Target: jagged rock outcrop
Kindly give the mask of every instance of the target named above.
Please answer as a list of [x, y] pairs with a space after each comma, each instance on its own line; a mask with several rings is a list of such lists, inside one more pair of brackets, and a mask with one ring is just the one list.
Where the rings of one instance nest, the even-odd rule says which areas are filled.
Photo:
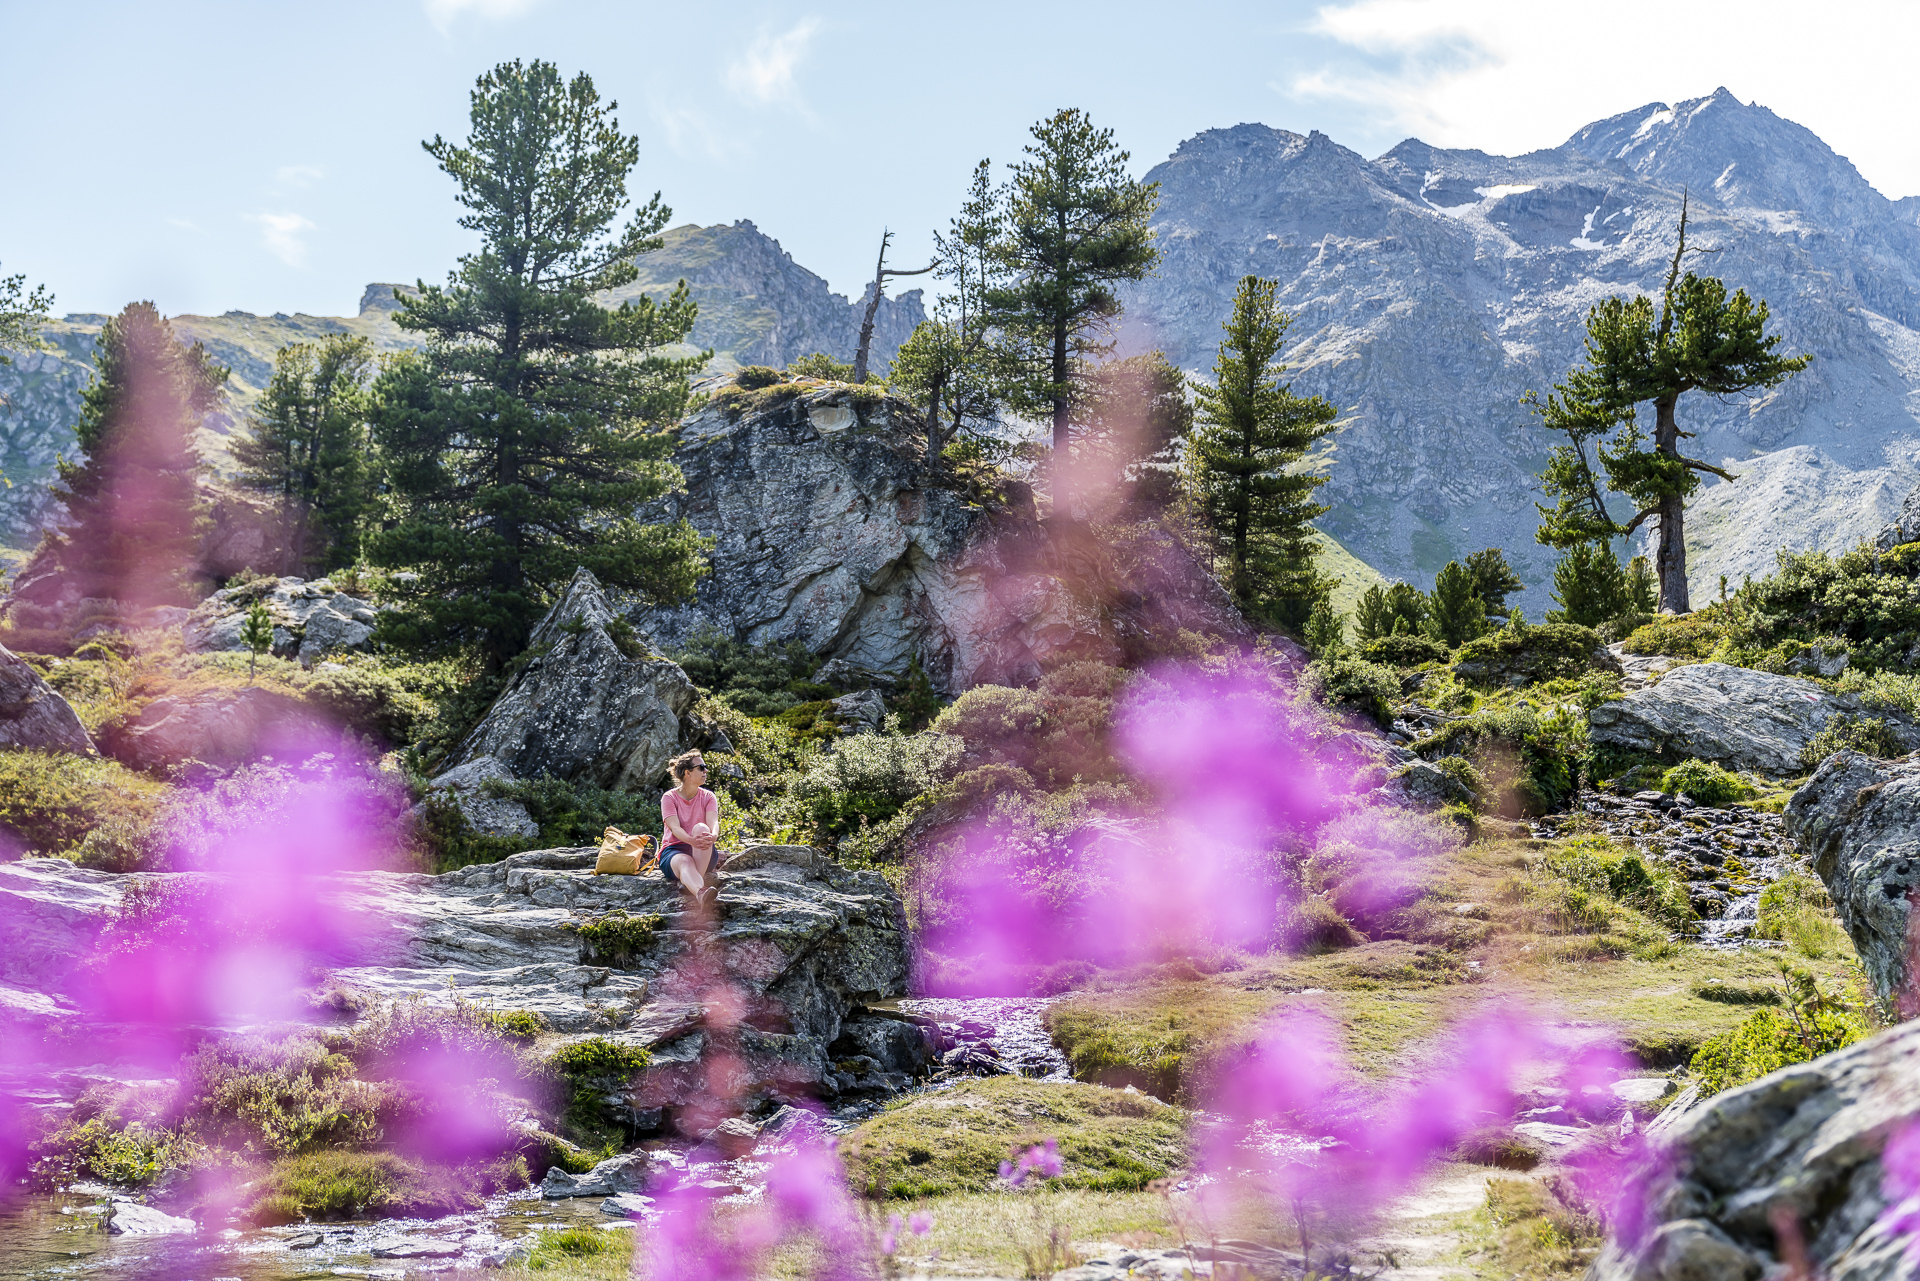
[[257, 585], [234, 586], [214, 593], [194, 609], [183, 628], [188, 648], [203, 652], [243, 652], [248, 648], [240, 636], [248, 613], [254, 603], [265, 603], [275, 627], [271, 653], [310, 665], [330, 653], [368, 648], [379, 613], [371, 601], [337, 590], [331, 580], [306, 580], [288, 575], [263, 592]]
[[1224, 593], [1184, 548], [1160, 531], [1143, 532], [1130, 546], [1114, 546], [1080, 525], [1039, 523], [1019, 489], [1005, 506], [985, 507], [959, 488], [928, 477], [916, 412], [911, 407], [842, 384], [792, 384], [750, 397], [718, 397], [682, 424], [676, 458], [687, 487], [644, 513], [646, 520], [686, 519], [715, 541], [712, 570], [690, 607], [633, 610], [635, 625], [669, 650], [709, 628], [754, 644], [798, 640], [840, 668], [900, 675], [916, 657], [937, 687], [953, 694], [980, 683], [1024, 684], [1065, 661], [1141, 656], [1183, 629], [1251, 639]]
[[1881, 761], [1850, 750], [1830, 756], [1792, 797], [1785, 812], [1786, 827], [1820, 876], [1879, 996], [1894, 999], [1909, 1015], [1920, 1012], [1920, 974], [1915, 973], [1920, 939], [1916, 901], [1920, 899], [1920, 759]]
[[[1630, 1239], [1611, 1238], [1588, 1274], [1589, 1281], [1752, 1281], [1760, 1276], [1815, 1275], [1834, 1281], [1909, 1281], [1920, 1274], [1910, 1235], [1895, 1228], [1885, 1211], [1902, 1203], [1920, 1213], [1920, 1188], [1895, 1189], [1891, 1204], [1881, 1154], [1889, 1140], [1920, 1124], [1920, 1023], [1908, 1023], [1810, 1063], [1791, 1066], [1670, 1118], [1664, 1115], [1652, 1126], [1653, 1148], [1642, 1169], [1622, 1182], [1626, 1191], [1645, 1190], [1645, 1216]], [[1781, 1242], [1787, 1224], [1803, 1244], [1808, 1262], [1793, 1271]]]
[[0, 646], [0, 746], [93, 755], [94, 744], [71, 706], [24, 660]]
[[1597, 744], [1670, 757], [1697, 757], [1736, 770], [1750, 770], [1776, 778], [1802, 773], [1801, 755], [1821, 729], [1837, 718], [1881, 718], [1908, 751], [1920, 747], [1920, 729], [1898, 713], [1880, 710], [1869, 712], [1856, 696], [1831, 694], [1811, 681], [1716, 663], [1704, 663], [1675, 668], [1655, 684], [1594, 708], [1589, 715], [1591, 739]]
[[451, 755], [450, 767], [491, 756], [521, 779], [545, 775], [612, 788], [648, 788], [659, 784], [680, 740], [680, 721], [696, 699], [696, 689], [683, 671], [618, 621], [594, 575], [581, 567], [558, 602], [530, 635], [533, 657], [518, 670], [485, 717]]
[[[682, 891], [656, 876], [594, 876], [592, 848], [532, 851], [439, 875], [379, 872], [314, 876], [304, 891], [333, 930], [334, 952], [310, 975], [315, 991], [444, 1003], [456, 995], [501, 1009], [534, 1011], [563, 1035], [598, 1035], [653, 1052], [654, 1064], [628, 1098], [627, 1119], [636, 1128], [668, 1124], [683, 1102], [708, 1095], [708, 1060], [725, 1056], [743, 1072], [742, 1102], [791, 1101], [897, 1088], [932, 1059], [915, 1025], [864, 1006], [905, 993], [911, 965], [901, 900], [877, 873], [844, 869], [806, 847], [749, 846], [722, 864], [717, 920], [687, 916]], [[90, 872], [58, 858], [0, 863], [0, 1020], [33, 1029], [64, 1021], [70, 1034], [86, 1002], [69, 990], [137, 877]], [[148, 894], [163, 894], [195, 873], [146, 876]], [[591, 928], [600, 922], [620, 924], [617, 940]]]

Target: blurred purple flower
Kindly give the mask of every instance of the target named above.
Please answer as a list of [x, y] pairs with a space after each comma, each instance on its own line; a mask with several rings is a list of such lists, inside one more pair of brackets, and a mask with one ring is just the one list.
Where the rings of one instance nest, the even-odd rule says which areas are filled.
[[1875, 1226], [1889, 1235], [1910, 1237], [1905, 1251], [1909, 1260], [1920, 1260], [1920, 1122], [1910, 1122], [1888, 1140], [1882, 1152], [1882, 1196], [1887, 1206]]
[[915, 1235], [924, 1237], [930, 1233], [934, 1225], [933, 1216], [927, 1212], [921, 1211], [914, 1213], [909, 1217], [907, 1227]]

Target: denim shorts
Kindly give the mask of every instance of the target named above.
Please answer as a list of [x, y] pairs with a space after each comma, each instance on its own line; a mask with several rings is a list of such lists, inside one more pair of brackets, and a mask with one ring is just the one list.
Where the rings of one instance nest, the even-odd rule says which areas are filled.
[[659, 868], [661, 876], [670, 881], [678, 880], [672, 872], [672, 863], [676, 855], [691, 855], [695, 852], [692, 846], [681, 843], [673, 843], [664, 846], [660, 857]]

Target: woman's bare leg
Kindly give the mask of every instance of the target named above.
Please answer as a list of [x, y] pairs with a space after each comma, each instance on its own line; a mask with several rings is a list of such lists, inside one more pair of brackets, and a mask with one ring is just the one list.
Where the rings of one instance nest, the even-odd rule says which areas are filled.
[[682, 852], [674, 856], [673, 871], [680, 884], [689, 892], [697, 896], [705, 890], [705, 883], [703, 875], [704, 870], [697, 851], [692, 853]]

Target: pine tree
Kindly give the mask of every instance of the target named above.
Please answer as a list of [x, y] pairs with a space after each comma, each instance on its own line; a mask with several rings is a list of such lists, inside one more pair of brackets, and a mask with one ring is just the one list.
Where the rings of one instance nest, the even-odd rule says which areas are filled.
[[239, 638], [249, 651], [249, 684], [254, 680], [258, 657], [270, 649], [273, 641], [274, 628], [270, 614], [264, 602], [256, 601], [245, 616]]
[[370, 408], [368, 389], [374, 363], [370, 339], [337, 333], [316, 344], [295, 344], [276, 353], [274, 370], [254, 412], [251, 432], [236, 439], [232, 447], [243, 483], [280, 496], [287, 506], [289, 549], [307, 574], [313, 575], [352, 564], [358, 556], [362, 523], [371, 506], [368, 415]]
[[98, 343], [94, 381], [83, 393], [76, 437], [84, 462], [60, 460], [53, 495], [65, 506], [68, 520], [53, 538], [59, 563], [85, 596], [106, 597], [137, 605], [179, 604], [194, 598], [202, 507], [196, 483], [200, 465], [193, 437], [204, 416], [221, 402], [228, 371], [216, 364], [202, 346], [183, 347], [151, 302], [137, 302], [103, 325]]
[[1655, 612], [1656, 602], [1656, 578], [1645, 555], [1637, 555], [1632, 558], [1628, 567], [1626, 580], [1627, 588], [1628, 612], [1636, 614], [1651, 614]]
[[530, 628], [580, 565], [607, 585], [662, 603], [687, 597], [701, 568], [704, 542], [688, 524], [641, 525], [631, 513], [679, 484], [670, 431], [687, 403], [690, 376], [711, 356], [667, 357], [660, 349], [685, 339], [696, 313], [683, 281], [663, 303], [644, 297], [608, 311], [595, 298], [635, 278], [634, 255], [657, 248], [669, 214], [657, 195], [616, 231], [640, 145], [619, 126], [585, 74], [565, 84], [552, 63], [514, 61], [481, 76], [472, 97], [469, 145], [435, 139], [424, 147], [458, 183], [463, 226], [481, 234], [480, 251], [463, 257], [445, 287], [422, 286], [419, 297], [403, 299], [397, 324], [426, 338], [420, 352], [390, 360], [376, 383], [375, 435], [397, 517], [368, 541], [372, 561], [420, 575], [387, 635], [403, 644], [440, 648], [471, 644], [496, 668], [524, 649]]
[[1525, 590], [1525, 586], [1518, 578], [1499, 548], [1489, 548], [1469, 554], [1463, 564], [1473, 580], [1474, 593], [1484, 599], [1489, 617], [1505, 617], [1508, 611], [1507, 597], [1513, 593]]
[[[1776, 353], [1780, 338], [1765, 334], [1769, 308], [1740, 290], [1731, 296], [1720, 279], [1680, 273], [1686, 245], [1687, 212], [1683, 201], [1677, 245], [1657, 312], [1651, 298], [1610, 298], [1591, 310], [1586, 331], [1587, 367], [1574, 369], [1538, 409], [1546, 426], [1566, 435], [1569, 443], [1555, 448], [1542, 479], [1557, 507], [1541, 507], [1540, 543], [1565, 548], [1624, 536], [1651, 518], [1657, 522], [1655, 567], [1661, 611], [1689, 612], [1683, 508], [1705, 472], [1733, 481], [1734, 475], [1713, 464], [1682, 455], [1676, 407], [1679, 397], [1695, 389], [1720, 397], [1773, 388], [1809, 363], [1811, 356], [1784, 357]], [[1629, 497], [1636, 511], [1624, 524], [1613, 519], [1587, 451], [1595, 443], [1608, 490]], [[1655, 422], [1650, 450], [1637, 416], [1640, 403], [1652, 403]]]
[[1227, 563], [1230, 589], [1243, 609], [1297, 629], [1333, 584], [1317, 568], [1311, 521], [1329, 509], [1314, 498], [1325, 477], [1300, 468], [1313, 444], [1333, 430], [1337, 411], [1321, 397], [1297, 397], [1281, 379], [1287, 368], [1277, 361], [1291, 317], [1277, 305], [1278, 282], [1247, 276], [1239, 284], [1215, 364], [1213, 384], [1193, 382], [1198, 422], [1187, 451], [1191, 489], [1214, 529], [1218, 557]]
[[1145, 509], [1166, 508], [1179, 494], [1178, 456], [1180, 444], [1191, 435], [1195, 409], [1187, 396], [1187, 377], [1159, 351], [1103, 364], [1093, 372], [1087, 404], [1079, 422], [1072, 457], [1077, 485], [1088, 498], [1105, 499], [1105, 510], [1129, 506]]
[[1594, 627], [1627, 613], [1629, 602], [1628, 580], [1612, 550], [1606, 543], [1578, 543], [1566, 550], [1554, 570], [1552, 597], [1561, 608], [1547, 612], [1547, 621]]
[[1158, 259], [1150, 223], [1157, 201], [1157, 184], [1141, 183], [1126, 172], [1130, 156], [1114, 144], [1111, 130], [1097, 129], [1079, 109], [1063, 109], [1032, 127], [1025, 159], [1014, 166], [989, 251], [996, 274], [983, 299], [992, 323], [1019, 358], [1019, 370], [1007, 385], [1015, 409], [1049, 415], [1054, 459], [1067, 459], [1073, 414], [1089, 364], [1111, 351], [1110, 328], [1121, 309], [1114, 285], [1146, 276]]
[[1344, 647], [1344, 618], [1334, 609], [1330, 599], [1323, 599], [1315, 603], [1301, 634], [1309, 651], [1318, 657], [1339, 653]]
[[1356, 606], [1355, 614], [1356, 634], [1361, 641], [1378, 639], [1395, 634], [1417, 634], [1421, 632], [1430, 612], [1425, 595], [1409, 584], [1397, 582], [1385, 587], [1375, 583], [1365, 591]]
[[1489, 631], [1487, 603], [1478, 593], [1475, 575], [1458, 562], [1450, 560], [1436, 576], [1434, 588], [1428, 599], [1430, 615], [1424, 626], [1425, 633], [1452, 649]]

